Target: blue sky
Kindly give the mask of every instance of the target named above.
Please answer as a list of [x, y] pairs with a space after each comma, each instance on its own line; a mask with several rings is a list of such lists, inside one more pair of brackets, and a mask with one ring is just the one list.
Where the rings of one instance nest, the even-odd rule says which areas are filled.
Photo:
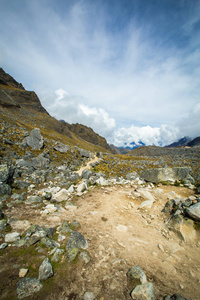
[[43, 105], [50, 113], [58, 119], [63, 119], [70, 123], [81, 123], [91, 127], [111, 143], [121, 146], [125, 143], [137, 142], [141, 140], [144, 144], [166, 145], [185, 135], [195, 137], [200, 136], [200, 1], [184, 0], [79, 0], [0, 0], [0, 66], [18, 81], [22, 82], [26, 89], [36, 91]]

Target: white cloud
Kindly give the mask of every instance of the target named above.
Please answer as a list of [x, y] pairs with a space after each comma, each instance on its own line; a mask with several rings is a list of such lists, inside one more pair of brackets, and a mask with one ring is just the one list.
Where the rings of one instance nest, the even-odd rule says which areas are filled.
[[55, 91], [55, 97], [52, 95], [46, 95], [46, 99], [51, 99], [51, 104], [47, 108], [50, 113], [51, 114], [58, 119], [62, 119], [69, 123], [80, 123], [87, 126], [92, 128], [96, 132], [102, 136], [107, 138], [111, 137], [116, 126], [114, 119], [109, 116], [109, 115], [104, 109], [100, 108], [91, 107], [82, 103], [85, 101], [81, 97], [70, 95], [66, 90], [60, 89]]

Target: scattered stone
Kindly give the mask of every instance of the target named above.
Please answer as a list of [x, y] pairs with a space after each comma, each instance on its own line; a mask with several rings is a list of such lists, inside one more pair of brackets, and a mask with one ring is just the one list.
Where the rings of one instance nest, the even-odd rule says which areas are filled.
[[188, 300], [180, 295], [176, 294], [175, 294], [171, 296], [168, 296], [164, 297], [164, 300]]
[[84, 183], [79, 184], [77, 188], [77, 192], [79, 193], [83, 193], [86, 189], [87, 191], [87, 187], [86, 183], [82, 182]]
[[59, 261], [61, 256], [64, 252], [64, 250], [62, 249], [57, 248], [54, 253], [52, 259], [51, 257], [51, 261], [58, 262]]
[[5, 219], [1, 219], [3, 220], [0, 220], [0, 231], [1, 231], [5, 230], [7, 225], [7, 221]]
[[143, 284], [147, 283], [147, 279], [145, 274], [141, 267], [138, 265], [136, 266], [131, 268], [127, 273], [128, 274], [126, 274], [129, 279], [131, 279], [133, 286], [135, 286], [139, 284]]
[[90, 257], [88, 253], [86, 252], [88, 251], [81, 251], [81, 253], [79, 255], [79, 260], [84, 262], [86, 264], [90, 262]]
[[145, 201], [143, 201], [138, 208], [138, 209], [149, 208], [149, 209], [153, 207], [152, 206], [154, 202], [155, 201], [147, 200]]
[[39, 278], [37, 279], [44, 280], [45, 280], [52, 276], [53, 276], [54, 272], [53, 274], [53, 269], [51, 264], [49, 260], [49, 258], [45, 258], [45, 259], [41, 265], [40, 264], [39, 273]]
[[54, 195], [53, 194], [53, 199], [57, 202], [59, 203], [63, 201], [67, 201], [69, 197], [68, 191], [67, 190], [63, 188], [64, 189], [62, 189], [57, 193]]
[[131, 295], [132, 299], [137, 300], [153, 300], [155, 299], [153, 283], [148, 282], [140, 285], [138, 285], [136, 286], [131, 293]]
[[77, 232], [72, 232], [68, 241], [66, 248], [68, 256], [68, 258], [70, 262], [74, 260], [78, 254], [81, 248], [82, 249], [87, 249], [88, 245], [86, 240], [81, 233]]
[[120, 224], [115, 228], [119, 231], [122, 232], [126, 232], [127, 230], [127, 226], [121, 225]]
[[128, 173], [126, 176], [126, 179], [129, 180], [135, 180], [140, 177], [139, 176], [136, 172], [130, 172], [132, 173]]
[[41, 243], [47, 247], [48, 248], [52, 248], [60, 246], [59, 244], [47, 237], [43, 237], [41, 240]]
[[20, 269], [19, 273], [19, 277], [22, 278], [24, 278], [27, 274], [29, 270], [27, 269], [21, 268], [23, 269]]
[[70, 147], [60, 142], [59, 143], [57, 142], [53, 149], [61, 153], [67, 153], [70, 148]]
[[42, 285], [41, 281], [37, 279], [33, 278], [21, 278], [17, 284], [17, 294], [19, 299], [22, 299], [26, 297], [30, 296], [35, 293], [41, 290], [43, 286]]
[[200, 202], [199, 202], [195, 204], [190, 206], [191, 207], [186, 208], [186, 212], [188, 216], [197, 221], [200, 221]]
[[84, 179], [88, 179], [87, 180], [93, 175], [93, 172], [87, 169], [86, 169], [82, 171], [82, 175], [80, 176]]
[[91, 292], [85, 292], [84, 296], [83, 297], [84, 300], [94, 300], [95, 298], [94, 294]]
[[31, 131], [30, 135], [23, 140], [23, 144], [27, 144], [29, 146], [33, 149], [38, 150], [42, 149], [44, 146], [44, 141], [42, 136], [40, 132], [40, 129], [36, 128]]
[[7, 243], [4, 243], [0, 245], [0, 250], [4, 250], [8, 245]]
[[5, 235], [5, 242], [7, 243], [11, 242], [15, 242], [21, 239], [20, 234], [17, 232], [11, 232], [13, 233], [9, 233]]
[[69, 221], [67, 221], [63, 222], [63, 223], [58, 230], [59, 232], [63, 234], [67, 234], [72, 232], [72, 230], [69, 225], [68, 222]]
[[26, 201], [24, 202], [27, 204], [42, 203], [43, 202], [42, 198], [41, 198], [38, 196], [28, 196]]

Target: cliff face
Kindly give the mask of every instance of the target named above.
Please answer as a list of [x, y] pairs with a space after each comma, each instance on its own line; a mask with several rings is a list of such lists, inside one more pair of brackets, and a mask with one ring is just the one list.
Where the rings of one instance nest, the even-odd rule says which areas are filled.
[[48, 113], [41, 104], [41, 103], [38, 97], [35, 92], [31, 91], [26, 91], [21, 83], [18, 83], [13, 77], [8, 74], [1, 68], [0, 69], [0, 105], [3, 107], [18, 108], [33, 109], [38, 112], [48, 114]]

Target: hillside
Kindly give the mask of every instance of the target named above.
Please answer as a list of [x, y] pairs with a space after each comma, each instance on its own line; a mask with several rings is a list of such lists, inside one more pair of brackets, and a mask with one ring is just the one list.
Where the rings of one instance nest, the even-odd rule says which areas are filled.
[[0, 299], [71, 300], [194, 300], [199, 299], [200, 197], [200, 147], [178, 148], [140, 147], [126, 154], [111, 154], [104, 139], [94, 133], [92, 129], [78, 124], [70, 125], [52, 118], [42, 106], [37, 96], [32, 91], [27, 98], [23, 86], [7, 75], [1, 77], [0, 114], [0, 277]]
[[79, 144], [82, 148], [90, 150], [94, 148], [94, 151], [105, 151], [112, 152], [112, 150], [104, 138], [95, 133], [92, 129], [80, 124], [69, 125], [68, 123], [64, 123], [57, 120], [49, 115], [47, 111], [45, 110], [35, 92], [25, 90], [22, 84], [18, 83], [15, 79], [8, 74], [1, 68], [0, 71], [0, 110], [4, 119], [8, 118], [16, 121], [20, 123], [24, 123], [27, 128], [32, 129], [37, 126], [38, 127], [45, 130], [45, 136], [53, 136], [57, 133], [61, 135], [61, 140], [65, 140], [69, 145], [74, 145]]

